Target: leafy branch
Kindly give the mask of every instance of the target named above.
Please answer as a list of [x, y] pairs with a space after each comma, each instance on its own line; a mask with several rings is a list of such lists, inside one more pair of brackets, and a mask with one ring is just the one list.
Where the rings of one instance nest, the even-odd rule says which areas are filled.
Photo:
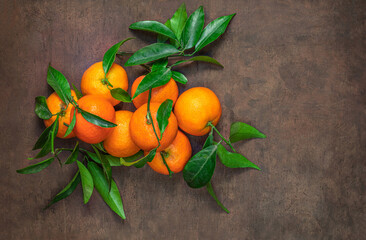
[[[142, 21], [131, 24], [129, 28], [133, 30], [147, 31], [157, 34], [157, 42], [142, 48], [134, 52], [118, 52], [118, 48], [112, 53], [122, 55], [131, 55], [124, 65], [129, 66], [139, 65], [143, 67], [149, 72], [138, 86], [132, 100], [140, 94], [150, 89], [164, 85], [172, 78], [179, 83], [186, 84], [188, 79], [181, 73], [170, 69], [184, 63], [198, 61], [211, 63], [223, 67], [223, 65], [213, 58], [208, 56], [197, 56], [191, 57], [203, 48], [219, 38], [225, 31], [228, 25], [235, 14], [220, 17], [211, 22], [204, 28], [204, 19], [205, 15], [202, 5], [188, 17], [185, 4], [183, 3], [174, 14], [172, 18], [168, 19], [164, 24], [156, 21]], [[170, 58], [175, 58], [177, 57], [183, 58], [190, 57], [190, 58], [177, 61], [169, 66], [154, 68], [157, 63], [163, 59], [168, 63]], [[113, 96], [119, 100], [123, 98]]]

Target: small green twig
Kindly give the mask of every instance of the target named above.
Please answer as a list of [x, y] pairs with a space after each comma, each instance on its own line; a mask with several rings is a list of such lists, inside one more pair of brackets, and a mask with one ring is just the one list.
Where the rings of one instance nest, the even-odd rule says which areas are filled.
[[72, 98], [73, 99], [69, 102], [77, 109], [78, 109], [78, 105], [76, 101]]
[[165, 157], [163, 152], [164, 151], [160, 152], [160, 154], [162, 158], [163, 162], [167, 169], [169, 173], [169, 177], [172, 177], [173, 172], [172, 172], [167, 163], [165, 159]]
[[218, 130], [210, 121], [207, 125], [213, 128], [216, 132], [222, 139], [228, 146], [229, 144], [229, 147], [234, 151], [232, 152], [236, 153], [236, 151], [231, 144], [231, 142], [226, 139]]
[[151, 98], [152, 88], [150, 88], [149, 91], [149, 93], [147, 105], [147, 116], [146, 116], [150, 124], [151, 122], [153, 129], [153, 130], [158, 141], [158, 147], [160, 147], [160, 141], [154, 125], [153, 119], [151, 114], [150, 107]]
[[57, 159], [59, 163], [60, 167], [62, 167], [62, 163], [59, 157], [57, 156], [59, 155], [55, 155], [55, 156]]
[[[71, 152], [75, 149], [71, 148], [57, 148], [56, 151], [60, 151], [58, 154], [62, 151], [67, 151]], [[86, 155], [87, 150], [82, 148], [79, 148], [80, 152], [80, 153], [84, 154], [85, 157]]]
[[124, 51], [119, 51], [121, 52], [117, 52], [116, 55], [124, 56], [127, 55], [131, 55], [135, 53], [136, 52]]
[[73, 151], [73, 149], [69, 148], [57, 148], [56, 151]]

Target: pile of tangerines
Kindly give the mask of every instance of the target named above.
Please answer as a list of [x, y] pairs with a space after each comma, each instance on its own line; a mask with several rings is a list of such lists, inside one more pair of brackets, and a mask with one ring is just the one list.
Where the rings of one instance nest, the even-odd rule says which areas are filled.
[[[84, 72], [81, 81], [81, 92], [73, 84], [73, 91], [64, 75], [49, 65], [46, 82], [56, 91], [48, 97], [40, 96], [36, 97], [35, 113], [43, 120], [46, 127], [34, 145], [33, 150], [41, 149], [31, 160], [53, 155], [47, 159], [16, 171], [22, 174], [30, 174], [40, 172], [57, 159], [61, 165], [76, 163], [78, 168], [75, 175], [66, 187], [56, 194], [47, 207], [69, 196], [81, 182], [85, 205], [89, 200], [95, 188], [107, 205], [124, 220], [125, 218], [122, 201], [116, 182], [113, 180], [111, 166], [129, 166], [142, 167], [147, 163], [154, 171], [168, 176], [183, 171], [183, 178], [190, 188], [206, 188], [208, 192], [224, 211], [229, 212], [214, 193], [211, 180], [215, 170], [217, 155], [224, 166], [231, 168], [252, 168], [261, 169], [235, 150], [232, 144], [244, 140], [267, 137], [247, 123], [235, 122], [230, 125], [230, 138], [225, 138], [216, 127], [221, 117], [221, 106], [218, 98], [213, 91], [204, 87], [195, 87], [187, 90], [179, 96], [177, 83], [186, 84], [188, 80], [183, 74], [174, 70], [178, 64], [197, 61], [206, 62], [223, 67], [219, 62], [210, 56], [198, 55], [196, 53], [217, 39], [224, 33], [234, 14], [220, 17], [212, 21], [204, 28], [204, 13], [202, 5], [188, 17], [184, 3], [165, 24], [155, 21], [142, 21], [131, 24], [130, 29], [152, 32], [157, 34], [157, 42], [139, 49], [130, 56], [124, 66], [141, 66], [147, 69], [148, 73], [137, 78], [133, 83], [129, 92], [129, 83], [125, 69], [114, 61], [117, 55], [124, 56], [128, 52], [118, 52], [121, 45], [133, 38], [128, 38], [114, 45], [104, 53], [103, 61], [95, 63]], [[76, 138], [91, 145], [93, 152], [80, 147], [78, 140], [74, 148], [55, 148], [54, 138]], [[208, 135], [202, 149], [193, 155], [190, 141], [185, 134], [197, 136]], [[115, 106], [121, 102], [134, 103], [135, 112], [124, 110], [115, 111]], [[64, 151], [71, 152], [65, 162], [60, 159], [59, 154]], [[214, 130], [220, 137], [220, 141], [215, 143], [213, 135]], [[226, 149], [222, 143], [226, 144], [231, 150]], [[79, 153], [83, 154], [83, 158], [79, 158]]]
[[[172, 172], [177, 173], [182, 171], [185, 165], [190, 158], [192, 153], [191, 145], [186, 135], [182, 132], [178, 128], [191, 135], [200, 136], [207, 134], [211, 128], [208, 123], [216, 125], [221, 117], [221, 106], [219, 100], [213, 91], [204, 87], [195, 87], [184, 92], [178, 97], [179, 93], [177, 83], [172, 79], [165, 85], [152, 89], [150, 109], [153, 121], [148, 120], [147, 113], [148, 91], [141, 94], [134, 99], [133, 104], [138, 109], [134, 112], [123, 110], [115, 111], [114, 106], [121, 103], [110, 94], [110, 87], [104, 80], [104, 72], [101, 61], [90, 66], [84, 73], [81, 82], [81, 91], [83, 95], [79, 100], [72, 89], [71, 94], [81, 109], [96, 115], [117, 125], [113, 128], [103, 128], [87, 121], [70, 103], [66, 107], [55, 91], [47, 99], [47, 105], [52, 114], [63, 113], [59, 118], [59, 128], [56, 136], [62, 138], [69, 138], [76, 137], [82, 141], [91, 144], [96, 144], [102, 142], [106, 152], [113, 156], [122, 158], [131, 156], [142, 150], [146, 153], [157, 147], [157, 152], [153, 160], [147, 164], [158, 173], [169, 175], [168, 169], [161, 158], [163, 153], [166, 163]], [[162, 136], [159, 147], [151, 122], [155, 125], [158, 136], [161, 136], [156, 117], [159, 105], [169, 98], [173, 101], [174, 109], [168, 120], [168, 124]], [[128, 77], [123, 67], [114, 62], [107, 75], [110, 84], [115, 88], [121, 88], [128, 92]], [[76, 110], [76, 121], [73, 131], [65, 137], [66, 130], [74, 115]], [[133, 83], [131, 89], [131, 95], [133, 96], [138, 86], [144, 77], [144, 75], [137, 78]], [[44, 121], [46, 127], [51, 126], [57, 117], [53, 117]]]

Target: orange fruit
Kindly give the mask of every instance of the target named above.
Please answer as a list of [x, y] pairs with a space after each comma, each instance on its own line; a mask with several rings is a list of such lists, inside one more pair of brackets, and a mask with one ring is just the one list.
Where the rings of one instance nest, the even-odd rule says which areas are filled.
[[[168, 170], [163, 161], [160, 153], [162, 153], [167, 164], [172, 172], [177, 173], [181, 172], [186, 164], [190, 158], [192, 153], [192, 148], [189, 139], [182, 132], [178, 130], [177, 136], [169, 146], [161, 152], [157, 152], [154, 158], [151, 162], [148, 162], [148, 165], [155, 171], [161, 174], [169, 175]], [[145, 151], [145, 156], [147, 153]]]
[[137, 153], [141, 149], [135, 145], [130, 136], [129, 127], [131, 118], [133, 113], [129, 111], [120, 110], [122, 111], [116, 111], [116, 118], [115, 122], [118, 126], [113, 128], [112, 133], [105, 139], [103, 143], [105, 149], [110, 155], [118, 157], [128, 157]]
[[[111, 132], [112, 132], [113, 128], [104, 128], [93, 124], [89, 122], [82, 116], [80, 112], [76, 110], [76, 121], [75, 126], [73, 130], [77, 138], [87, 143], [91, 144], [95, 144], [101, 142], [108, 137]], [[106, 120], [111, 122], [115, 122], [115, 112], [114, 108], [110, 102], [106, 99], [100, 96], [96, 95], [87, 95], [80, 98], [77, 102], [80, 108], [88, 112], [98, 116]], [[72, 119], [75, 108], [73, 107], [71, 114], [71, 119]]]
[[[166, 99], [170, 99], [173, 101], [173, 105], [174, 105], [178, 97], [179, 92], [178, 91], [178, 87], [176, 83], [173, 79], [169, 79], [171, 80], [166, 84], [162, 86], [158, 87], [152, 89], [151, 98], [151, 102], [155, 102], [160, 103], [164, 102]], [[146, 91], [138, 95], [133, 101], [134, 106], [137, 108], [148, 102], [148, 92], [150, 91]], [[145, 76], [144, 74], [136, 79], [132, 85], [131, 90], [131, 96], [135, 96], [134, 95], [138, 86], [142, 80]]]
[[[75, 137], [75, 136], [74, 132], [72, 132], [66, 137], [64, 137], [68, 127], [63, 124], [65, 123], [69, 125], [71, 121], [70, 118], [72, 108], [72, 104], [68, 104], [67, 108], [64, 102], [60, 99], [56, 92], [53, 92], [46, 100], [47, 105], [52, 114], [55, 114], [61, 111], [61, 113], [58, 120], [59, 124], [58, 131], [56, 136], [60, 138], [66, 138], [64, 139]], [[44, 123], [46, 127], [47, 127], [51, 126], [56, 119], [57, 116], [52, 116], [50, 119], [44, 120]], [[77, 96], [73, 90], [71, 90], [71, 94], [74, 99], [77, 100]]]
[[[152, 124], [148, 122], [147, 115], [147, 104], [144, 104], [133, 113], [130, 123], [130, 134], [132, 139], [138, 147], [145, 151], [149, 151], [153, 149], [158, 146], [158, 141], [153, 130]], [[177, 120], [173, 112], [172, 112], [168, 120], [168, 124], [166, 128], [160, 141], [161, 146], [159, 147], [157, 151], [161, 151], [170, 145], [175, 138], [177, 134], [178, 128]], [[150, 103], [150, 110], [154, 124], [155, 129], [159, 138], [160, 138], [160, 132], [156, 118], [157, 113], [160, 103]]]
[[210, 130], [212, 128], [207, 125], [210, 122], [215, 126], [218, 122], [221, 116], [222, 109], [219, 100], [214, 92], [207, 88], [203, 87], [196, 87], [188, 90], [182, 93], [179, 97], [175, 105], [174, 112], [177, 118], [179, 126], [182, 130], [189, 134], [196, 136], [201, 136], [207, 134]]
[[121, 88], [127, 91], [128, 89], [128, 80], [126, 72], [120, 65], [114, 63], [106, 76], [109, 82], [113, 87], [108, 86], [107, 82], [105, 80], [105, 74], [103, 69], [102, 62], [97, 62], [88, 68], [84, 73], [82, 77], [81, 84], [81, 90], [83, 95], [98, 95], [102, 96], [110, 101], [113, 106], [117, 105], [121, 101], [114, 99], [110, 93], [110, 89], [115, 88]]

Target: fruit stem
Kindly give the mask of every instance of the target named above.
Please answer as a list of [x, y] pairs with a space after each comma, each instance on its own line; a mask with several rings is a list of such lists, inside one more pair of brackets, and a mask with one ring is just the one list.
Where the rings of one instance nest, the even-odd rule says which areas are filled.
[[57, 156], [59, 155], [55, 155], [55, 156], [57, 159], [61, 168], [62, 168], [62, 163], [59, 157]]
[[161, 151], [160, 154], [162, 158], [163, 162], [167, 169], [169, 173], [169, 177], [172, 177], [173, 172], [171, 171], [165, 159], [165, 154], [167, 154], [163, 151]]
[[60, 150], [61, 151], [73, 151], [73, 149], [71, 148], [57, 148], [56, 151]]
[[78, 105], [76, 101], [72, 98], [73, 99], [69, 102], [76, 108], [78, 108]]
[[151, 87], [149, 90], [149, 93], [147, 105], [147, 115], [146, 117], [148, 121], [152, 124], [153, 130], [158, 142], [158, 146], [156, 147], [160, 147], [160, 141], [154, 125], [150, 109], [150, 105], [152, 89]]
[[125, 52], [121, 51], [119, 52], [117, 52], [116, 55], [123, 55], [121, 56], [127, 55], [131, 55], [135, 53], [136, 52], [124, 51]]
[[230, 148], [234, 151], [232, 152], [236, 153], [236, 151], [231, 144], [230, 141], [229, 141], [225, 138], [223, 136], [214, 125], [210, 122], [209, 121], [207, 125], [213, 128], [226, 144], [230, 146]]
[[108, 88], [109, 86], [113, 88], [113, 85], [111, 84], [105, 74], [105, 78], [104, 78], [100, 81], [102, 81], [102, 84], [107, 85]]

